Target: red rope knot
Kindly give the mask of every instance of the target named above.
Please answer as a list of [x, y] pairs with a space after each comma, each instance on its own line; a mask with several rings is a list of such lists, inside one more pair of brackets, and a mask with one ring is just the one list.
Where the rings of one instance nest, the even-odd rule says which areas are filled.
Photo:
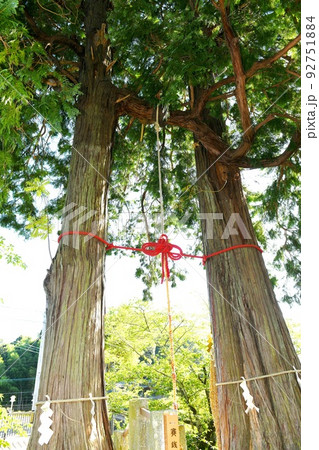
[[146, 243], [142, 245], [142, 252], [149, 256], [156, 256], [161, 254], [162, 262], [162, 279], [161, 281], [162, 283], [166, 275], [169, 280], [170, 274], [168, 263], [168, 258], [175, 261], [181, 259], [183, 255], [183, 251], [179, 246], [169, 243], [167, 235], [162, 234], [157, 242], [152, 242]]
[[143, 244], [142, 248], [129, 247], [116, 245], [108, 242], [102, 238], [92, 233], [83, 231], [68, 231], [61, 234], [58, 239], [58, 243], [61, 241], [62, 237], [70, 235], [78, 235], [89, 236], [99, 241], [106, 246], [106, 251], [114, 249], [137, 251], [141, 251], [145, 254], [151, 256], [156, 256], [161, 254], [162, 262], [162, 283], [167, 275], [168, 280], [170, 275], [168, 264], [168, 258], [175, 261], [181, 259], [182, 257], [199, 258], [203, 260], [203, 264], [205, 264], [209, 258], [216, 256], [220, 254], [240, 248], [245, 248], [249, 247], [257, 249], [261, 253], [263, 252], [261, 248], [253, 244], [245, 244], [235, 245], [215, 252], [207, 255], [199, 255], [185, 254], [179, 246], [169, 243], [167, 235], [162, 234], [157, 242], [152, 242]]

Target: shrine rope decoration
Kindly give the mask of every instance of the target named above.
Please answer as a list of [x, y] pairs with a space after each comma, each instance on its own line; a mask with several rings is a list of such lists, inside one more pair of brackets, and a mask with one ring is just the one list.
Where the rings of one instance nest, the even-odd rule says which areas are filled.
[[63, 237], [71, 235], [78, 235], [89, 236], [101, 242], [106, 247], [106, 251], [116, 249], [126, 250], [140, 252], [153, 257], [161, 254], [162, 262], [162, 284], [165, 277], [165, 271], [169, 280], [170, 274], [168, 262], [168, 258], [174, 261], [180, 260], [182, 257], [202, 259], [204, 266], [208, 259], [223, 253], [235, 250], [239, 248], [254, 248], [261, 253], [264, 251], [258, 246], [253, 244], [245, 244], [235, 245], [212, 253], [207, 255], [199, 255], [187, 254], [177, 245], [170, 243], [166, 234], [162, 234], [157, 242], [150, 242], [143, 244], [141, 248], [117, 245], [109, 242], [98, 236], [90, 232], [82, 231], [68, 231], [60, 234], [58, 241], [59, 243]]

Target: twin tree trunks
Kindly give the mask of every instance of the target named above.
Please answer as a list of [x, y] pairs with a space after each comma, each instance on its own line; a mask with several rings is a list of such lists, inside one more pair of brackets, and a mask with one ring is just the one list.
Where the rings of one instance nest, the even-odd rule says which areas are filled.
[[[47, 300], [47, 328], [38, 401], [44, 401], [48, 394], [52, 400], [93, 396], [104, 396], [104, 287], [105, 249], [98, 241], [79, 238], [75, 247], [72, 236], [69, 243], [63, 238], [45, 281]], [[262, 257], [259, 252], [249, 248], [233, 251], [208, 260], [206, 268], [217, 365], [217, 382], [239, 380], [241, 376], [250, 377], [299, 367], [299, 362], [282, 315], [276, 301]], [[93, 9], [91, 2], [86, 1], [85, 31], [87, 38], [80, 76], [82, 96], [78, 105], [80, 112], [76, 122], [66, 203], [84, 207], [97, 213], [85, 222], [86, 229], [91, 230], [93, 221], [98, 220], [94, 228], [97, 235], [106, 237], [108, 179], [110, 174], [113, 137], [117, 119], [115, 111], [115, 94], [108, 74], [105, 70], [105, 59], [108, 53], [107, 44], [96, 39], [96, 30], [103, 29], [108, 1], [96, 0]], [[254, 411], [246, 415], [244, 402], [237, 385], [218, 388], [221, 441], [222, 449], [300, 449], [300, 388], [293, 373], [274, 379], [259, 380], [249, 384], [255, 403], [260, 409], [259, 415]], [[199, 200], [201, 213], [223, 212], [224, 220], [214, 221], [214, 241], [206, 238], [207, 229], [203, 220], [203, 248], [205, 254], [241, 243], [257, 243], [243, 193], [238, 168], [230, 166], [226, 168], [226, 174], [222, 175], [218, 165], [213, 165], [199, 181]], [[97, 436], [91, 441], [91, 403], [87, 402], [52, 405], [54, 433], [48, 445], [40, 448], [38, 428], [41, 409], [37, 408], [35, 421], [28, 449], [33, 450], [43, 448], [58, 450], [113, 449], [105, 401], [96, 401]], [[239, 213], [253, 239], [248, 242], [240, 234], [223, 241], [221, 237], [229, 217], [234, 212]], [[213, 163], [212, 156], [201, 146], [196, 149], [196, 163], [199, 176]], [[62, 231], [72, 230], [72, 223], [64, 221]], [[228, 181], [222, 190], [224, 176]]]

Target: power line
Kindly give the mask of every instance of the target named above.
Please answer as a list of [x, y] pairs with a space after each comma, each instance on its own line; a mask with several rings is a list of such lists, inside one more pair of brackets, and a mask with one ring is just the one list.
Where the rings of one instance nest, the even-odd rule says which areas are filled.
[[3, 382], [18, 381], [22, 381], [26, 380], [30, 381], [31, 380], [35, 380], [35, 377], [31, 377], [33, 378], [12, 378], [4, 379], [0, 379], [0, 383]]
[[[27, 348], [28, 353], [29, 352], [37, 354], [39, 353], [39, 350], [35, 347], [33, 347], [30, 349]], [[18, 349], [25, 350], [26, 348], [25, 346], [14, 346], [15, 350], [16, 348]]]
[[0, 376], [0, 380], [7, 371], [8, 373], [8, 371], [12, 366], [16, 364], [18, 360], [20, 360], [22, 356], [28, 351], [29, 351], [29, 348], [36, 342], [40, 340], [42, 336], [38, 336], [40, 337], [38, 338], [31, 344], [29, 346], [22, 354], [22, 355], [19, 355], [18, 359], [13, 362], [10, 366], [6, 368], [2, 374]]
[[3, 395], [16, 394], [16, 395], [19, 394], [33, 394], [33, 391], [22, 391], [16, 390], [18, 391], [8, 392], [4, 392]]
[[[24, 346], [33, 347], [34, 349], [38, 349], [39, 347], [31, 343], [24, 343], [20, 341], [18, 337], [16, 340], [10, 343], [8, 343], [0, 344], [1, 346], [5, 346], [10, 345], [16, 346], [20, 344], [23, 344], [19, 347]], [[36, 342], [35, 340], [34, 342]]]
[[25, 350], [29, 351], [27, 352], [38, 354], [39, 352], [39, 348], [31, 345], [28, 347], [24, 346], [20, 346], [13, 344], [4, 344], [3, 347], [6, 346], [11, 345], [15, 348], [12, 349], [13, 352], [15, 349]]

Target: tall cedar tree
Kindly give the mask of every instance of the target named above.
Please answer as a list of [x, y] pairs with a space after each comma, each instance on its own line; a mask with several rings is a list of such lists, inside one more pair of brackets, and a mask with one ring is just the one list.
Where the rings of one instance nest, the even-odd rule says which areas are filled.
[[[96, 214], [85, 221], [85, 228], [106, 237], [107, 204], [115, 131], [125, 116], [131, 117], [125, 131], [130, 129], [135, 118], [144, 124], [154, 124], [158, 103], [160, 125], [173, 135], [181, 129], [193, 134], [198, 185], [200, 213], [223, 213], [223, 219], [214, 222], [214, 240], [210, 239], [206, 221], [202, 222], [203, 251], [207, 254], [236, 244], [257, 242], [241, 183], [240, 168], [278, 168], [279, 177], [263, 198], [269, 201], [265, 208], [286, 229], [287, 247], [290, 251], [298, 245], [289, 232], [295, 220], [294, 211], [278, 218], [281, 200], [295, 196], [300, 141], [298, 52], [299, 2], [276, 0], [266, 4], [255, 1], [127, 1], [6, 0], [0, 2], [1, 18], [0, 64], [1, 112], [1, 183], [2, 225], [14, 227], [25, 234], [25, 219], [41, 224], [32, 190], [41, 191], [41, 180], [48, 177], [55, 188], [63, 186], [68, 178], [66, 193], [47, 205], [45, 214], [52, 214], [65, 204], [68, 211], [81, 205]], [[96, 240], [79, 240], [76, 246], [60, 244], [44, 283], [47, 296], [47, 329], [39, 395], [42, 400], [47, 394], [53, 399], [104, 395], [103, 327], [105, 250]], [[218, 382], [237, 380], [299, 367], [299, 362], [277, 302], [261, 254], [251, 249], [241, 249], [207, 261], [207, 275], [216, 357]], [[233, 386], [218, 386], [221, 448], [300, 448], [300, 390], [294, 374], [252, 382], [249, 387], [261, 412], [245, 414], [243, 400]], [[90, 403], [84, 402], [54, 407], [54, 433], [47, 448], [112, 448], [105, 401], [98, 401], [96, 408], [97, 435], [91, 440]], [[248, 241], [240, 232], [223, 240], [223, 231], [233, 212], [239, 214], [252, 238]], [[37, 413], [29, 448], [37, 448], [39, 417]], [[77, 228], [69, 218], [62, 221], [62, 232]], [[114, 153], [114, 171], [126, 162]], [[54, 147], [48, 143], [59, 134], [64, 135]], [[295, 265], [290, 261], [289, 270], [294, 273]]]

